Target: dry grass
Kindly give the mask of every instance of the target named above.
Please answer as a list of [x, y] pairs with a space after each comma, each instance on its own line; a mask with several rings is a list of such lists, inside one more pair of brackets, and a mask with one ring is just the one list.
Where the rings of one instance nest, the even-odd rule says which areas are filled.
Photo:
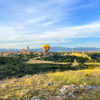
[[[47, 100], [55, 100], [54, 97], [54, 96], [57, 92], [57, 89], [62, 86], [65, 85], [75, 84], [78, 85], [82, 84], [85, 85], [91, 85], [100, 86], [100, 68], [94, 68], [96, 69], [91, 69], [74, 71], [70, 71], [60, 72], [50, 73], [38, 75], [34, 75], [29, 77], [25, 77], [18, 79], [12, 78], [14, 79], [7, 80], [7, 83], [3, 84], [0, 85], [1, 89], [0, 87], [0, 97], [4, 100], [4, 99], [8, 99], [19, 100], [17, 99], [25, 100], [25, 98], [36, 96], [37, 96], [37, 95], [46, 99]], [[90, 94], [86, 94], [86, 98], [88, 98], [94, 95], [96, 99], [96, 100], [100, 100], [98, 99], [99, 97], [98, 93], [100, 93], [100, 91], [99, 91], [94, 92]], [[84, 100], [83, 96], [81, 96], [81, 94], [76, 97], [76, 100]], [[55, 85], [49, 86], [47, 84], [48, 82], [53, 82], [54, 84]], [[4, 87], [6, 85], [10, 88], [6, 88]], [[88, 100], [95, 100], [93, 99], [85, 99]], [[97, 93], [97, 98], [96, 96]], [[91, 96], [88, 96], [89, 95]]]
[[50, 61], [38, 60], [30, 59], [27, 63], [30, 64], [67, 64], [69, 63], [59, 62]]
[[96, 62], [92, 62], [94, 63], [84, 63], [87, 65], [99, 65], [100, 67], [100, 63]]

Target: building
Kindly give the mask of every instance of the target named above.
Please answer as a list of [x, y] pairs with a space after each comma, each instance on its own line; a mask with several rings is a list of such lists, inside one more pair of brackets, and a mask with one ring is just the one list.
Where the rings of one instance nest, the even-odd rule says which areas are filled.
[[27, 52], [30, 52], [29, 46], [27, 46]]
[[43, 53], [39, 52], [33, 52], [34, 55], [39, 55], [39, 56]]
[[18, 53], [13, 51], [9, 51], [7, 52], [0, 52], [0, 56], [9, 56], [16, 55]]
[[79, 64], [76, 60], [76, 58], [72, 64], [72, 66], [79, 66]]
[[30, 54], [29, 46], [27, 46], [27, 49], [25, 49], [23, 48], [20, 52], [20, 54]]
[[10, 55], [6, 52], [0, 52], [0, 56], [8, 56]]
[[90, 58], [85, 52], [75, 52], [73, 49], [70, 55], [72, 56], [76, 56], [78, 57], [89, 58], [87, 59], [91, 60], [91, 56]]

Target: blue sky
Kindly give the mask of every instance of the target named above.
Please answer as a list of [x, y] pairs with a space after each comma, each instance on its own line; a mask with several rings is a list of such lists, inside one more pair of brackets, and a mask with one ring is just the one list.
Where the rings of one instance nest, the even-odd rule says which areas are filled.
[[0, 0], [0, 48], [24, 48], [28, 45], [32, 48], [40, 48], [42, 44], [51, 44], [49, 45], [54, 46], [73, 47], [100, 47], [100, 0]]

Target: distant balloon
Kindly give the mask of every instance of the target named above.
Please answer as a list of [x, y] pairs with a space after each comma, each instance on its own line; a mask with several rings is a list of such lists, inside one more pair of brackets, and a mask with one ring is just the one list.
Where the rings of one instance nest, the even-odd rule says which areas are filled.
[[47, 54], [50, 48], [50, 45], [46, 44], [45, 43], [42, 47], [42, 48], [46, 54]]

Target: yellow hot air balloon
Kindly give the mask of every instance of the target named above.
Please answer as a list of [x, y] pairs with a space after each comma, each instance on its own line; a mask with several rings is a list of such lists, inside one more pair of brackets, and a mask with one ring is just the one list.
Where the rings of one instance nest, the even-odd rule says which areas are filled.
[[50, 48], [50, 45], [46, 44], [45, 43], [42, 47], [43, 51], [44, 49], [45, 54], [47, 54]]

